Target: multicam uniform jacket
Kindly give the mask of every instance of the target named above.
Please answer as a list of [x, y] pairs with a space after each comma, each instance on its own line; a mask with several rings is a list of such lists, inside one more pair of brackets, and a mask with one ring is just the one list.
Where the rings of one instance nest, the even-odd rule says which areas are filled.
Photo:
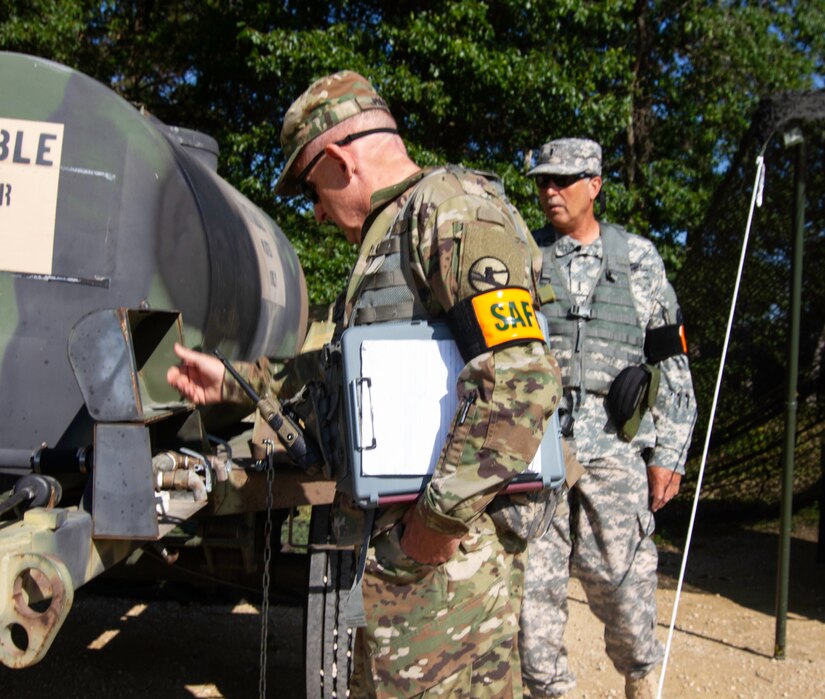
[[[434, 172], [417, 188], [421, 174], [373, 197], [373, 214], [366, 223], [363, 243], [348, 286], [345, 322], [358, 322], [364, 294], [361, 281], [379, 256], [374, 252], [404, 206], [403, 220], [394, 227], [409, 236], [409, 275], [416, 297], [414, 316], [440, 320], [456, 302], [501, 285], [533, 289], [534, 274], [531, 236], [486, 178], [478, 174], [452, 169]], [[417, 507], [431, 529], [459, 536], [467, 531], [467, 524], [481, 513], [501, 486], [525, 469], [539, 446], [545, 422], [561, 398], [556, 363], [543, 343], [535, 342], [485, 353], [471, 360], [460, 374], [458, 384], [459, 402], [479, 393], [464, 422], [469, 428], [459, 444], [454, 433], [448, 450], [443, 452], [435, 474]], [[412, 193], [413, 200], [407, 203], [405, 193]]]
[[[408, 229], [409, 261], [408, 280], [414, 287], [415, 309], [368, 322], [421, 318], [440, 321], [456, 302], [500, 286], [523, 287], [533, 294], [541, 263], [535, 243], [517, 212], [509, 207], [486, 176], [452, 167], [427, 177], [423, 187], [415, 187], [428, 174], [422, 171], [394, 187], [373, 194], [372, 212], [364, 226], [363, 241], [347, 287], [344, 313], [336, 332], [358, 321], [359, 311], [363, 313], [361, 282], [379, 258], [376, 251], [391, 226]], [[464, 424], [473, 424], [458, 457], [473, 464], [472, 472], [457, 469], [444, 452], [419, 508], [429, 527], [441, 532], [462, 535], [473, 518], [482, 512], [501, 486], [524, 470], [538, 448], [547, 421], [561, 397], [560, 373], [555, 359], [543, 343], [533, 342], [485, 353], [471, 360], [460, 374], [457, 388], [459, 403], [476, 391], [479, 395], [469, 410]], [[310, 366], [313, 356], [275, 364], [264, 358], [254, 364], [236, 363], [240, 373], [260, 395], [288, 394], [303, 382], [321, 375]], [[247, 396], [228, 374], [224, 386], [224, 400], [247, 403]], [[407, 225], [398, 226], [398, 216], [404, 206]], [[415, 201], [406, 203], [411, 193]]]
[[[442, 566], [421, 565], [405, 556], [400, 548], [401, 527], [397, 525], [406, 507], [392, 507], [378, 513], [364, 581], [369, 666], [365, 685], [352, 690], [384, 697], [413, 695], [435, 685], [512, 641], [518, 629], [520, 581], [512, 586], [513, 552], [507, 550], [485, 508], [508, 482], [526, 468], [539, 446], [547, 421], [562, 397], [558, 365], [542, 341], [534, 341], [489, 351], [468, 360], [457, 382], [459, 409], [430, 483], [416, 502], [417, 511], [430, 529], [464, 539], [454, 557]], [[494, 183], [480, 174], [451, 167], [430, 173], [420, 172], [395, 186], [373, 194], [371, 213], [364, 226], [361, 248], [347, 288], [343, 315], [337, 331], [350, 324], [414, 318], [441, 320], [456, 303], [497, 287], [520, 287], [529, 291], [536, 308], [535, 282], [541, 265], [533, 240], [517, 213], [508, 206]], [[401, 270], [407, 292], [388, 305], [386, 295], [370, 299], [382, 270], [382, 259], [392, 237], [398, 237], [403, 252]], [[260, 393], [281, 389], [280, 374], [262, 362], [242, 368]], [[224, 396], [235, 398], [239, 393], [228, 378]], [[501, 674], [511, 672], [509, 657], [502, 660]], [[445, 657], [445, 632], [452, 643]]]

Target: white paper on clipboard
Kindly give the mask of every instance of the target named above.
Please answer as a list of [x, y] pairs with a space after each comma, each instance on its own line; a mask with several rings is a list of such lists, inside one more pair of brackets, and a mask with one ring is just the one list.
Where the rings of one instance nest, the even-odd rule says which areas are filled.
[[[376, 446], [361, 451], [361, 473], [365, 476], [424, 476], [432, 473], [445, 443], [457, 408], [456, 381], [465, 364], [453, 339], [364, 340], [360, 346], [361, 377], [370, 379], [360, 385], [360, 444]], [[540, 474], [540, 455], [536, 456], [528, 471]]]

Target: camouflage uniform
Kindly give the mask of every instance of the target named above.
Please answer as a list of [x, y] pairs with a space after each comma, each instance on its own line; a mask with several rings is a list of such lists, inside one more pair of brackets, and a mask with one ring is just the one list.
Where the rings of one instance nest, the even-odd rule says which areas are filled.
[[[522, 613], [520, 641], [524, 679], [533, 697], [562, 696], [576, 685], [562, 640], [568, 615], [567, 594], [569, 575], [574, 573], [583, 583], [590, 608], [605, 625], [606, 652], [620, 673], [635, 679], [647, 675], [661, 660], [662, 648], [656, 637], [656, 588], [657, 552], [653, 541], [654, 517], [649, 507], [647, 465], [655, 465], [682, 473], [696, 415], [695, 399], [686, 355], [682, 354], [660, 361], [661, 382], [655, 405], [644, 415], [635, 438], [630, 443], [620, 439], [605, 404], [605, 394], [570, 387], [572, 351], [559, 349], [551, 322], [551, 344], [559, 358], [565, 390], [564, 405], [576, 415], [571, 440], [585, 472], [556, 511], [551, 528], [542, 539], [531, 542]], [[678, 323], [679, 308], [660, 257], [651, 241], [628, 233], [629, 282], [639, 326], [645, 330]], [[601, 236], [587, 246], [557, 232], [549, 225], [533, 232], [545, 256], [553, 255], [572, 303], [584, 305], [602, 273], [604, 224], [600, 224]], [[582, 162], [572, 162], [562, 147], [553, 154], [543, 152], [545, 165], [558, 161], [542, 172], [573, 174], [584, 171]], [[593, 363], [610, 362], [623, 369], [622, 360], [606, 346]]]
[[[456, 554], [444, 565], [425, 565], [408, 558], [400, 547], [406, 505], [379, 509], [369, 549], [363, 587], [367, 626], [358, 633], [351, 691], [353, 696], [401, 697], [422, 696], [469, 697], [518, 697], [522, 696], [517, 644], [519, 610], [523, 578], [524, 543], [497, 529], [486, 508], [504, 485], [527, 467], [539, 445], [547, 421], [562, 396], [558, 366], [544, 343], [535, 341], [482, 353], [468, 362], [458, 378], [459, 401], [474, 395], [463, 420], [459, 409], [432, 478], [414, 506], [429, 529], [462, 538]], [[394, 186], [372, 193], [371, 211], [363, 227], [359, 255], [350, 278], [336, 333], [357, 320], [360, 302], [372, 284], [364, 283], [375, 272], [376, 251], [391, 229], [403, 230], [407, 287], [415, 299], [414, 312], [399, 311], [398, 316], [443, 320], [448, 309], [464, 299], [499, 286], [522, 287], [534, 293], [538, 266], [535, 244], [517, 213], [508, 206], [494, 181], [477, 173], [451, 167], [429, 174], [421, 171]], [[354, 96], [370, 108], [383, 108], [363, 77], [344, 72], [314, 83], [289, 111], [305, 112], [313, 102], [328, 114], [316, 124], [337, 123], [336, 101], [350, 117]], [[242, 367], [261, 389], [271, 366]], [[230, 380], [224, 395], [238, 395]], [[293, 192], [295, 183], [287, 181], [284, 190]], [[283, 388], [276, 379], [270, 388]], [[298, 132], [310, 132], [299, 123]]]

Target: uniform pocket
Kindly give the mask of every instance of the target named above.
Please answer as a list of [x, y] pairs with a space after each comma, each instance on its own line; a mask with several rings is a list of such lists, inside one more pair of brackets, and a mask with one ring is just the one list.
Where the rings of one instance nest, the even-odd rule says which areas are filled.
[[[382, 577], [365, 576], [365, 600], [368, 604], [366, 640], [371, 652], [370, 659], [376, 698], [381, 699], [419, 694], [450, 677], [517, 633], [518, 619], [511, 601], [508, 575], [512, 560], [498, 543], [492, 523], [486, 521], [484, 528], [465, 538], [455, 558], [443, 566], [436, 566], [420, 581], [407, 584], [391, 584]], [[396, 565], [407, 565], [399, 558]]]
[[476, 395], [472, 394], [461, 402], [460, 407], [455, 416], [449, 434], [442, 461], [441, 470], [444, 475], [454, 473], [456, 469], [462, 462], [462, 457], [466, 443], [477, 416], [478, 409], [475, 403]]
[[[526, 366], [519, 366], [510, 360], [512, 354], [519, 352], [524, 355], [524, 348], [506, 348], [495, 353], [495, 384], [491, 401], [491, 414], [484, 447], [522, 460], [529, 464], [535, 455], [543, 436], [545, 424], [545, 406], [554, 405], [553, 390], [548, 384], [542, 384], [541, 380], [530, 380], [529, 371], [533, 369], [532, 362], [528, 362]], [[514, 375], [519, 377], [519, 381], [514, 381]], [[536, 370], [545, 368], [536, 365]]]
[[655, 518], [653, 513], [647, 506], [646, 508], [638, 512], [637, 515], [640, 536], [641, 538], [650, 537], [654, 534], [655, 528]]
[[374, 557], [368, 559], [367, 568], [370, 572], [388, 583], [402, 585], [420, 582], [433, 573], [436, 566], [418, 562], [406, 555], [401, 548], [400, 539], [404, 527], [398, 524], [389, 530], [373, 539]]

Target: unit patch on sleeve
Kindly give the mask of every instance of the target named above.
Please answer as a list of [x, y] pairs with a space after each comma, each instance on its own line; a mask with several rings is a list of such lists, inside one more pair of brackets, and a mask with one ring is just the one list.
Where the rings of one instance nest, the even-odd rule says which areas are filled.
[[468, 277], [470, 285], [475, 291], [482, 292], [507, 286], [510, 279], [510, 273], [508, 268], [504, 262], [497, 258], [488, 256], [476, 260], [471, 266], [468, 273]]

